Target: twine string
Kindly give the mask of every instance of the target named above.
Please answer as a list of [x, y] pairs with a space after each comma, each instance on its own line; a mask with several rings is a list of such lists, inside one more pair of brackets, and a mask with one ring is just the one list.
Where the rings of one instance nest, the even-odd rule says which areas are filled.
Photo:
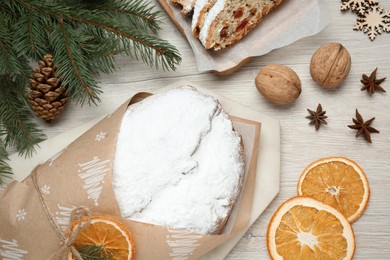
[[[37, 166], [32, 172], [31, 176], [34, 187], [36, 190], [43, 209], [45, 214], [54, 230], [61, 241], [61, 246], [57, 252], [52, 255], [51, 259], [67, 259], [69, 252], [72, 252], [73, 256], [75, 256], [77, 260], [83, 260], [79, 252], [74, 245], [75, 240], [78, 234], [85, 228], [90, 224], [92, 214], [87, 207], [78, 207], [72, 210], [71, 214], [68, 228], [69, 232], [65, 235], [62, 231], [60, 226], [57, 222], [47, 203], [43, 194], [39, 187], [38, 183], [38, 179]], [[77, 220], [77, 225], [73, 230], [72, 224]]]

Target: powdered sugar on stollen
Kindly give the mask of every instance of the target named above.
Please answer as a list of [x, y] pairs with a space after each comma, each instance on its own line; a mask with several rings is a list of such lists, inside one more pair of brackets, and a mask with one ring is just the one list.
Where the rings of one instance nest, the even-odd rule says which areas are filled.
[[202, 28], [199, 35], [199, 39], [203, 45], [205, 45], [209, 31], [210, 27], [212, 23], [216, 18], [221, 11], [222, 11], [225, 6], [225, 0], [217, 0], [217, 1], [213, 7], [210, 10], [206, 17]]
[[209, 2], [211, 0], [199, 0], [195, 2], [194, 8], [194, 12], [192, 18], [191, 28], [193, 31], [196, 27], [198, 23], [199, 17], [201, 12]]
[[181, 5], [183, 9], [182, 10], [183, 13], [185, 14], [189, 14], [193, 9], [194, 5], [196, 1], [197, 0], [171, 0], [172, 3]]
[[184, 6], [183, 5], [184, 10], [188, 13], [192, 11], [196, 0], [187, 0]]
[[130, 107], [124, 115], [118, 138], [113, 167], [113, 186], [123, 218], [176, 228], [183, 228], [190, 231], [202, 233], [213, 233], [218, 231], [229, 215], [240, 190], [244, 169], [242, 154], [241, 138], [232, 128], [232, 124], [227, 115], [222, 110], [218, 101], [212, 97], [203, 95], [191, 87], [186, 86], [152, 96]]

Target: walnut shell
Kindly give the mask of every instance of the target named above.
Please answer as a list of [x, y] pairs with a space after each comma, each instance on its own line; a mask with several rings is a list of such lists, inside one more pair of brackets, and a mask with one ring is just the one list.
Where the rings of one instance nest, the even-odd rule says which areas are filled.
[[344, 46], [339, 43], [332, 42], [334, 43], [328, 43], [321, 46], [316, 50], [312, 57], [310, 67], [310, 72], [313, 79], [315, 81], [325, 88], [327, 89], [331, 89], [335, 88], [345, 81], [348, 75], [351, 67], [351, 57], [348, 51]]
[[286, 66], [278, 64], [271, 64], [273, 65], [268, 65], [262, 68], [256, 78], [256, 86], [258, 90], [265, 98], [274, 103], [284, 105], [289, 104], [296, 100], [299, 96], [301, 92], [301, 82], [297, 74], [290, 68]]

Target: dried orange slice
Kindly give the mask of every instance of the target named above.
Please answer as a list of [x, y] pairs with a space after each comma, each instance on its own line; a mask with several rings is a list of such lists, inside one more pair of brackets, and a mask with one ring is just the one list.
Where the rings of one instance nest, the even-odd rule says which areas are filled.
[[296, 260], [305, 259], [352, 259], [355, 249], [355, 241], [353, 229], [349, 221], [338, 211], [330, 206], [311, 198], [298, 196], [290, 199], [281, 205], [272, 218], [268, 227], [267, 236], [267, 245], [268, 251], [272, 259]]
[[368, 181], [364, 171], [353, 161], [347, 158], [341, 157], [330, 157], [317, 160], [308, 166], [302, 173], [299, 179], [297, 190], [298, 190], [298, 195], [311, 197], [331, 206], [343, 213], [351, 223], [358, 219], [365, 209], [368, 203], [370, 192]]
[[[90, 224], [78, 234], [74, 243], [74, 246], [78, 249], [82, 248], [89, 245], [95, 245], [102, 246], [106, 252], [111, 253], [113, 259], [117, 260], [134, 259], [135, 249], [134, 242], [130, 233], [126, 227], [120, 222], [113, 218], [105, 216], [93, 216], [91, 219]], [[73, 225], [73, 230], [78, 226], [77, 221]]]

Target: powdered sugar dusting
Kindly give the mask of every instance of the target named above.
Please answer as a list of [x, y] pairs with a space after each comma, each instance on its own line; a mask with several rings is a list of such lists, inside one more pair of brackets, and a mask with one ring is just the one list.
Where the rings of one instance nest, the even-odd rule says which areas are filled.
[[206, 5], [207, 4], [209, 3], [209, 0], [198, 0], [197, 2], [196, 0], [194, 7], [194, 11], [192, 19], [192, 23], [191, 26], [192, 30], [194, 30], [198, 22], [198, 21], [200, 14], [200, 13]]
[[183, 8], [185, 11], [187, 13], [191, 12], [194, 6], [196, 0], [186, 0], [184, 4], [183, 3]]
[[232, 130], [232, 123], [221, 109], [217, 100], [211, 97], [203, 95], [191, 87], [183, 87], [153, 96], [129, 108], [124, 117], [118, 138], [114, 162], [113, 185], [123, 217], [134, 220], [177, 228], [185, 228], [186, 230], [203, 233], [213, 233], [219, 228], [219, 224], [225, 221], [239, 192], [244, 168], [241, 153], [241, 137]]
[[217, 1], [213, 7], [212, 7], [207, 15], [202, 28], [199, 35], [199, 39], [204, 46], [206, 44], [206, 40], [209, 32], [210, 27], [212, 23], [225, 6], [225, 0], [217, 0]]

